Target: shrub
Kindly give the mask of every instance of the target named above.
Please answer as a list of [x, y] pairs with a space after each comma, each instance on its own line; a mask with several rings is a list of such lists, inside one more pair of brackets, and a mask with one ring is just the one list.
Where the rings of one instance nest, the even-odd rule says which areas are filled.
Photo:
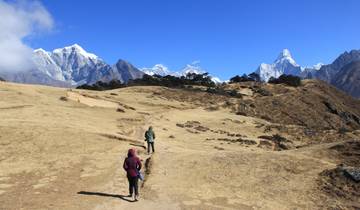
[[279, 78], [270, 78], [269, 83], [276, 84], [285, 84], [289, 86], [297, 87], [301, 85], [301, 78], [297, 76], [289, 75], [282, 74]]
[[62, 101], [68, 101], [68, 98], [64, 96], [61, 96], [59, 99]]
[[340, 127], [338, 130], [338, 133], [342, 135], [346, 134], [346, 133], [350, 131], [348, 129], [344, 127]]
[[103, 81], [99, 81], [92, 85], [85, 84], [77, 87], [76, 89], [80, 89], [97, 90], [99, 91], [108, 90], [120, 88], [126, 87], [126, 85], [122, 83], [118, 80], [113, 80], [108, 83], [102, 82]]
[[247, 82], [252, 81], [259, 82], [261, 81], [260, 77], [257, 73], [253, 72], [255, 73], [252, 73], [248, 75], [244, 74], [241, 76], [237, 75], [231, 78], [230, 79], [230, 83], [234, 83]]
[[254, 81], [256, 81], [248, 76], [249, 75], [244, 74], [241, 76], [237, 75], [231, 78], [230, 79], [230, 83], [238, 83], [243, 82]]

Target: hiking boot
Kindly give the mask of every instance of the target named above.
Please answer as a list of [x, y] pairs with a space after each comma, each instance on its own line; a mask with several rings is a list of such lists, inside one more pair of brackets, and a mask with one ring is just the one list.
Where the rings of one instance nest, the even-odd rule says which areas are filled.
[[139, 195], [135, 195], [134, 200], [134, 201], [138, 201], [139, 197]]

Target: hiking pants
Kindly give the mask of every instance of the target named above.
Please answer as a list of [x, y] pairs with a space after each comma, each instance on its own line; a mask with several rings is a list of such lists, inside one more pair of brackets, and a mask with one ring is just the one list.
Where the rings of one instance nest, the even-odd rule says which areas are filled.
[[154, 147], [154, 142], [148, 142], [147, 152], [150, 153], [150, 145], [152, 149], [152, 152], [155, 152]]
[[135, 195], [138, 195], [138, 178], [137, 176], [133, 177], [129, 176], [126, 178], [128, 178], [129, 184], [129, 194], [132, 195], [133, 195], [134, 190], [135, 191]]

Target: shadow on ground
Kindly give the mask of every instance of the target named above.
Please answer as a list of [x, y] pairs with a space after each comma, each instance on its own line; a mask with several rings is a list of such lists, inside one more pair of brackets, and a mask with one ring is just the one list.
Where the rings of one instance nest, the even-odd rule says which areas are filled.
[[119, 198], [125, 201], [130, 202], [136, 202], [133, 200], [131, 200], [130, 201], [129, 196], [115, 194], [111, 194], [98, 192], [91, 192], [85, 191], [81, 191], [76, 194], [85, 195], [90, 195], [97, 196], [108, 197]]
[[146, 146], [139, 144], [130, 143], [130, 145], [140, 147], [144, 149], [146, 149]]

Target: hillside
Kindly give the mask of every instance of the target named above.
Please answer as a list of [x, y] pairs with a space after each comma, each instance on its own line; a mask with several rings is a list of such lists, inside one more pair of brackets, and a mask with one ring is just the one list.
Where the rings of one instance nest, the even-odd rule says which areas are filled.
[[356, 61], [349, 64], [345, 66], [341, 69], [340, 73], [335, 76], [332, 82], [332, 84], [347, 93], [355, 97], [360, 98], [360, 61]]
[[[0, 82], [0, 106], [0, 209], [196, 209], [360, 209], [359, 183], [352, 182], [342, 176], [337, 166], [342, 163], [349, 166], [358, 166], [359, 133], [360, 102], [324, 83], [310, 80], [297, 88], [280, 85], [249, 83], [231, 84], [224, 88], [235, 89], [242, 94], [242, 99], [202, 92], [149, 86], [124, 88], [101, 92], [84, 90], [76, 90]], [[126, 175], [121, 166], [128, 148], [136, 148], [144, 164], [145, 182], [141, 185], [139, 202], [134, 203], [124, 196], [128, 193]], [[145, 153], [143, 134], [148, 125], [153, 125], [156, 133], [156, 152], [151, 157]]]

